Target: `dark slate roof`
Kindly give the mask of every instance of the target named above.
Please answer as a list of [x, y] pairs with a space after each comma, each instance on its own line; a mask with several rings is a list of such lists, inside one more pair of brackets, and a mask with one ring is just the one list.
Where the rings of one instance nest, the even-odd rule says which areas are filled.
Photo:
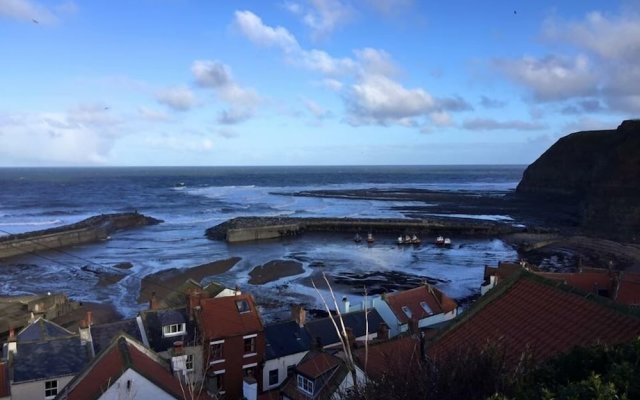
[[333, 399], [336, 391], [347, 375], [349, 371], [342, 359], [325, 352], [314, 351], [309, 351], [296, 367], [296, 372], [305, 376], [313, 381], [313, 396], [310, 396], [300, 390], [297, 386], [297, 379], [296, 375], [289, 377], [283, 386], [281, 391], [288, 398], [295, 400], [307, 400], [311, 398], [318, 399]]
[[270, 360], [310, 350], [312, 341], [306, 330], [302, 328], [294, 321], [288, 321], [265, 326], [266, 350], [266, 359]]
[[[197, 325], [195, 320], [190, 322], [185, 308], [168, 310], [149, 310], [145, 311], [140, 314], [142, 318], [145, 332], [151, 349], [156, 352], [163, 352], [172, 348], [175, 341], [182, 341], [186, 347], [195, 341]], [[162, 331], [162, 327], [168, 325], [178, 323], [186, 323], [186, 334], [168, 337], [163, 337]]]
[[129, 319], [110, 323], [95, 325], [91, 326], [91, 333], [93, 344], [93, 348], [96, 355], [109, 346], [114, 339], [122, 333], [125, 333], [131, 337], [139, 341], [143, 341], [135, 318]]
[[[57, 397], [70, 400], [97, 399], [110, 387], [129, 369], [133, 369], [157, 388], [161, 389], [168, 395], [179, 400], [186, 397], [177, 378], [172, 375], [169, 365], [156, 354], [146, 348], [140, 343], [125, 335], [121, 335], [112, 341], [105, 351], [98, 356], [80, 373], [71, 381]], [[148, 392], [134, 398], [144, 397]]]
[[14, 356], [14, 382], [17, 383], [44, 379], [70, 375], [74, 375], [84, 368], [84, 367], [90, 360], [89, 349], [86, 345], [82, 345], [78, 336], [70, 336], [70, 337], [51, 339], [46, 341], [18, 343], [17, 352]]
[[[337, 343], [340, 341], [330, 317], [320, 319], [306, 322], [305, 328], [313, 342], [319, 339], [322, 346], [326, 346]], [[346, 328], [351, 328], [355, 337], [360, 337], [365, 335], [366, 329], [366, 320], [364, 311], [341, 314]], [[368, 311], [368, 323], [369, 333], [375, 333], [380, 325], [384, 321], [375, 308]], [[336, 322], [340, 328], [339, 322], [337, 319]]]
[[73, 333], [48, 320], [41, 318], [39, 318], [23, 329], [17, 336], [17, 342], [34, 341], [41, 341], [53, 338], [69, 337], [73, 335]]

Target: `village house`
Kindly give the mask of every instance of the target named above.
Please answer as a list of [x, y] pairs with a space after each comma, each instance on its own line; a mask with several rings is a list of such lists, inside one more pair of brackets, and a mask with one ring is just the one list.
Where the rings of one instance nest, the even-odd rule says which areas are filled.
[[609, 298], [618, 303], [633, 306], [640, 306], [640, 273], [613, 270], [598, 268], [581, 267], [575, 272], [552, 272], [538, 271], [532, 266], [523, 262], [515, 263], [502, 262], [496, 267], [485, 266], [484, 281], [480, 289], [483, 295], [500, 283], [519, 271], [525, 269], [535, 274], [567, 285], [585, 292]]
[[89, 344], [81, 340], [80, 336], [69, 331], [43, 318], [37, 318], [19, 332], [17, 336], [11, 333], [8, 341], [4, 346], [3, 353], [9, 368], [11, 399], [17, 400], [24, 399], [35, 399], [39, 398], [52, 399], [71, 381], [78, 372], [84, 368], [91, 359], [92, 351]]
[[[325, 351], [311, 350], [296, 366], [292, 374], [287, 380], [280, 391], [281, 399], [288, 400], [327, 399], [339, 398], [348, 392], [354, 385], [353, 375], [350, 371], [346, 363], [342, 358]], [[356, 382], [363, 382], [362, 372], [356, 369]]]
[[586, 295], [583, 291], [520, 268], [483, 296], [466, 312], [441, 334], [427, 347], [428, 355], [432, 358], [446, 357], [459, 349], [462, 342], [467, 349], [480, 349], [488, 343], [502, 347], [508, 362], [516, 363], [526, 351], [538, 362], [569, 351], [574, 347], [601, 344], [613, 345], [630, 341], [640, 336], [640, 313], [633, 309], [594, 295]]
[[190, 392], [179, 379], [173, 376], [170, 367], [166, 361], [134, 339], [123, 334], [119, 336], [95, 358], [57, 395], [56, 399], [63, 400], [118, 399], [152, 399], [156, 400], [187, 399], [195, 399], [200, 397], [198, 393]]
[[10, 390], [9, 373], [7, 363], [4, 361], [0, 361], [0, 400], [10, 400]]
[[264, 391], [279, 387], [282, 383], [292, 372], [295, 367], [310, 350], [312, 342], [310, 336], [304, 328], [306, 316], [306, 310], [300, 305], [292, 306], [292, 314], [293, 320], [266, 325], [265, 330], [266, 345], [265, 362], [262, 378], [263, 382], [262, 387]]
[[424, 328], [436, 324], [450, 320], [456, 317], [458, 313], [457, 303], [437, 288], [429, 284], [425, 284], [418, 287], [408, 290], [393, 292], [385, 295], [384, 299], [393, 312], [397, 319], [400, 333], [406, 332], [411, 329], [410, 325], [413, 323], [419, 328]]
[[[264, 328], [256, 305], [252, 296], [247, 294], [217, 298], [195, 299], [190, 307], [194, 309], [202, 340], [206, 385], [208, 392], [215, 395], [223, 395], [229, 399], [241, 399], [244, 391], [243, 385], [254, 395], [260, 391], [260, 383], [257, 379], [261, 376], [265, 352], [265, 345]], [[249, 385], [244, 385], [244, 376], [254, 381]], [[243, 395], [249, 397], [249, 393]]]
[[[378, 333], [378, 328], [385, 322], [375, 308], [367, 311], [358, 311], [340, 314], [348, 334], [350, 342], [357, 341], [372, 340], [376, 338]], [[340, 347], [342, 342], [330, 317], [327, 317], [306, 322], [304, 325], [311, 339], [313, 347], [328, 349]], [[336, 315], [335, 320], [338, 326], [341, 330], [341, 325]]]

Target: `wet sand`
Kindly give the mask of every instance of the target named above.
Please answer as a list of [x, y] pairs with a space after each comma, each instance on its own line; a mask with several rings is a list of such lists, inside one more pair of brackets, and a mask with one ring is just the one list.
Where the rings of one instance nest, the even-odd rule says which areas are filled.
[[278, 280], [285, 277], [302, 274], [304, 270], [300, 262], [289, 260], [273, 260], [263, 265], [255, 267], [249, 274], [250, 277], [249, 284], [258, 285], [262, 285], [266, 283]]
[[165, 270], [152, 274], [146, 276], [142, 279], [140, 293], [138, 299], [139, 303], [149, 301], [153, 292], [155, 292], [157, 299], [161, 300], [189, 279], [199, 282], [204, 278], [221, 274], [228, 271], [236, 265], [241, 259], [240, 257], [233, 257], [227, 259], [219, 260], [194, 267], [182, 269], [174, 268]]

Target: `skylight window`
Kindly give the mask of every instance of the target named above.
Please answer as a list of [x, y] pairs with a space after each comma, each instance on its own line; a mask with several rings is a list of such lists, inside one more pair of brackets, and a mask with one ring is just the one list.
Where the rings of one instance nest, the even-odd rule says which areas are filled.
[[410, 309], [406, 306], [402, 306], [401, 308], [402, 310], [408, 318], [412, 318], [412, 313]]
[[238, 312], [242, 313], [249, 312], [250, 310], [249, 305], [247, 301], [243, 299], [244, 300], [237, 300], [236, 302], [236, 306], [238, 310]]
[[428, 305], [427, 303], [423, 301], [424, 302], [420, 302], [421, 307], [425, 310], [424, 311], [431, 315], [432, 314], [434, 314], [432, 310]]

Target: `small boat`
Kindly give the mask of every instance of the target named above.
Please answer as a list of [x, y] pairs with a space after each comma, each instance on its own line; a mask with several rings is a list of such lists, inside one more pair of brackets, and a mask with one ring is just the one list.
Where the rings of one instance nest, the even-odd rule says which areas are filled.
[[436, 245], [440, 246], [444, 245], [445, 240], [444, 237], [440, 236], [439, 235], [436, 239]]
[[451, 239], [449, 238], [445, 238], [443, 242], [443, 245], [446, 247], [450, 247], [451, 245]]
[[361, 236], [357, 233], [356, 233], [353, 240], [355, 241], [353, 242], [360, 243], [362, 240]]
[[418, 236], [414, 234], [411, 238], [411, 242], [409, 243], [414, 244], [419, 244], [421, 243], [421, 239], [417, 237]]
[[367, 242], [369, 243], [373, 243], [375, 240], [372, 233], [369, 233], [367, 236]]
[[397, 239], [397, 244], [399, 244], [400, 245], [405, 243], [403, 236], [399, 236]]

